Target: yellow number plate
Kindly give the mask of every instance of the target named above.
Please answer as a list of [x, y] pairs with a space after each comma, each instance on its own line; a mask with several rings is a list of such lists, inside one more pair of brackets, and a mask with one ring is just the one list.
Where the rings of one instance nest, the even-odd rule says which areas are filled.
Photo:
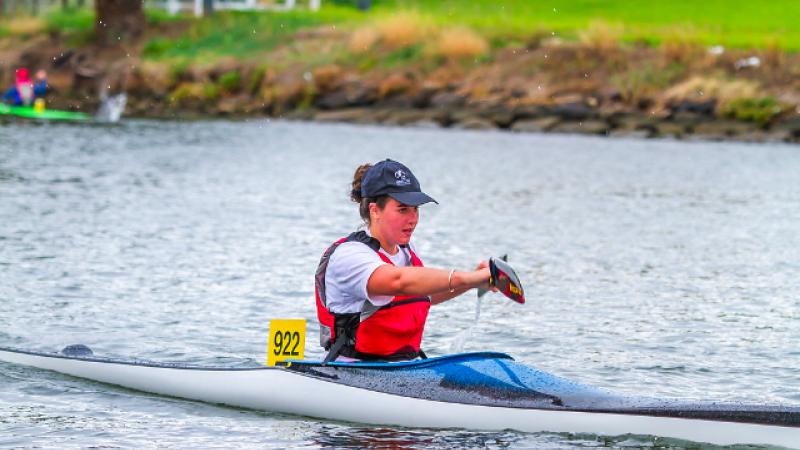
[[276, 362], [283, 361], [287, 359], [303, 359], [304, 355], [305, 336], [306, 328], [306, 320], [302, 319], [276, 319], [270, 321], [269, 330], [269, 337], [267, 355], [267, 366], [274, 366]]

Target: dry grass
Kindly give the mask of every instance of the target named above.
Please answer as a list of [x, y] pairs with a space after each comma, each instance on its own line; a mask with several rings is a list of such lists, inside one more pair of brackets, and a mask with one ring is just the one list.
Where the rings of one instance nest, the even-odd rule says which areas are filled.
[[380, 38], [381, 37], [379, 31], [373, 27], [369, 26], [355, 30], [350, 37], [348, 45], [351, 52], [358, 54], [365, 53], [373, 48]]
[[621, 40], [623, 33], [623, 26], [620, 24], [613, 24], [603, 21], [592, 21], [587, 29], [578, 32], [578, 38], [580, 42], [590, 47], [599, 51], [609, 51], [617, 48]]
[[699, 44], [700, 40], [698, 32], [693, 26], [684, 25], [680, 26], [672, 27], [663, 32], [663, 39], [661, 45], [662, 54], [666, 63], [678, 63], [685, 64], [694, 61], [702, 60], [704, 56], [708, 55], [707, 49], [703, 45]]
[[332, 64], [316, 68], [313, 72], [313, 78], [315, 85], [320, 92], [327, 92], [336, 88], [340, 83], [344, 75], [344, 71], [338, 65]]
[[774, 39], [765, 40], [763, 53], [762, 54], [762, 58], [766, 66], [774, 68], [783, 66], [786, 62], [786, 52], [782, 50], [779, 43]]
[[412, 12], [402, 12], [387, 17], [377, 22], [376, 26], [382, 43], [391, 49], [397, 49], [410, 46], [421, 42], [424, 38], [429, 27], [426, 21], [420, 14]]
[[5, 21], [4, 26], [10, 35], [31, 35], [44, 32], [46, 28], [46, 23], [41, 19], [34, 17], [16, 17], [11, 20]]
[[392, 95], [404, 93], [409, 91], [412, 89], [413, 85], [412, 81], [404, 75], [400, 74], [393, 74], [379, 84], [379, 97], [384, 98], [388, 97]]
[[438, 55], [451, 59], [458, 59], [475, 58], [486, 54], [489, 50], [489, 44], [483, 37], [468, 29], [464, 28], [451, 28], [442, 31], [433, 45], [433, 52]]
[[743, 79], [731, 80], [727, 80], [716, 78], [695, 76], [668, 89], [664, 94], [665, 99], [672, 102], [688, 100], [689, 101], [704, 101], [712, 99], [717, 99], [717, 109], [725, 108], [724, 106], [735, 100], [746, 98], [759, 98], [764, 95], [760, 86], [757, 82]]

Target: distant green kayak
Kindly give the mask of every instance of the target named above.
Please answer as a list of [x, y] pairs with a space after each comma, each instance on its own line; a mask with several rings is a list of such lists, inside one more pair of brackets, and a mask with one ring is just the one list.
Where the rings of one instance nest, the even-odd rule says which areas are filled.
[[85, 114], [87, 113], [47, 109], [37, 112], [33, 107], [25, 106], [11, 106], [0, 103], [0, 115], [9, 115], [32, 119], [55, 120], [81, 121], [90, 119], [91, 115]]

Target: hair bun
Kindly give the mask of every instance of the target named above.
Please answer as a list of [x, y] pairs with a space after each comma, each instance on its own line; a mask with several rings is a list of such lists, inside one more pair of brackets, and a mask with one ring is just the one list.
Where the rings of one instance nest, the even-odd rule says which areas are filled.
[[361, 203], [363, 198], [361, 194], [361, 186], [363, 177], [367, 170], [373, 166], [370, 164], [362, 164], [355, 171], [351, 185], [350, 198], [353, 202], [357, 203]]

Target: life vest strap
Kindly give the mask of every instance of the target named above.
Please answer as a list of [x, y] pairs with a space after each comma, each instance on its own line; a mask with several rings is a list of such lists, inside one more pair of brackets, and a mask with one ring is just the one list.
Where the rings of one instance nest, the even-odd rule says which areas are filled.
[[334, 319], [333, 327], [335, 340], [326, 347], [329, 351], [322, 364], [332, 361], [341, 354], [343, 349], [355, 346], [356, 332], [360, 323], [360, 313], [352, 313], [348, 314], [332, 314]]

